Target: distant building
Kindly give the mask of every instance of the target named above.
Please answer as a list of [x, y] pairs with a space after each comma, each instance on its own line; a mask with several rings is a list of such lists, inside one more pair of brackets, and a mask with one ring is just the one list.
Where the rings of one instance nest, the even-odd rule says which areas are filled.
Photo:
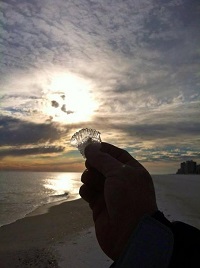
[[183, 162], [180, 164], [180, 168], [178, 170], [176, 174], [200, 174], [200, 165], [196, 165], [198, 164], [192, 160], [188, 160], [190, 161]]

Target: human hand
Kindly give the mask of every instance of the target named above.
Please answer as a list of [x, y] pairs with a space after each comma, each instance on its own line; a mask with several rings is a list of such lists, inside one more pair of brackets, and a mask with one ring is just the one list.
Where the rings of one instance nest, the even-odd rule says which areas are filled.
[[100, 146], [96, 144], [88, 145], [85, 150], [86, 159], [86, 170], [82, 175], [81, 179], [83, 183], [80, 189], [80, 194], [82, 198], [88, 202], [93, 212], [93, 216], [97, 239], [102, 249], [108, 257], [114, 260], [118, 259], [125, 247], [130, 236], [143, 216], [146, 214], [152, 215], [157, 209], [154, 187], [151, 176], [145, 168], [126, 151], [107, 143], [102, 142]]

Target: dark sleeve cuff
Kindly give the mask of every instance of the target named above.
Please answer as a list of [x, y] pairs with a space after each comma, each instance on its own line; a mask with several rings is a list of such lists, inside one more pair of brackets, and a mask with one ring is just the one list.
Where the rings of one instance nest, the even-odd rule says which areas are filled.
[[[169, 267], [170, 260], [172, 255], [174, 242], [173, 235], [168, 225], [172, 224], [163, 216], [162, 218], [161, 212], [157, 212], [152, 217], [148, 215], [144, 216], [131, 236], [127, 246], [125, 250], [121, 256], [111, 267], [118, 268], [125, 268], [138, 267], [145, 268], [143, 267], [154, 268], [165, 268]], [[166, 220], [168, 223], [161, 222]]]

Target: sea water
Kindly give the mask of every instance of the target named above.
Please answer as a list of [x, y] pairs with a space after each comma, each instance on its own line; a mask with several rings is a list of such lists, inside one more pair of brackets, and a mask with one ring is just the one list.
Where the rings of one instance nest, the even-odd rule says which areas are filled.
[[[23, 217], [42, 205], [59, 201], [65, 201], [79, 198], [79, 189], [82, 184], [80, 178], [82, 173], [67, 173], [45, 172], [14, 172], [8, 171], [6, 172], [0, 171], [0, 226], [11, 223]], [[199, 214], [200, 208], [200, 175], [154, 175], [153, 180], [155, 188], [158, 206], [161, 211], [167, 216], [169, 220], [180, 220], [196, 227], [200, 229], [200, 218]]]
[[78, 194], [81, 183], [80, 176], [81, 178], [81, 173], [36, 172], [0, 171], [0, 226], [8, 224], [22, 218], [27, 214], [31, 212], [40, 206], [49, 203], [60, 201], [67, 201], [70, 197], [70, 200], [79, 198], [79, 194]]

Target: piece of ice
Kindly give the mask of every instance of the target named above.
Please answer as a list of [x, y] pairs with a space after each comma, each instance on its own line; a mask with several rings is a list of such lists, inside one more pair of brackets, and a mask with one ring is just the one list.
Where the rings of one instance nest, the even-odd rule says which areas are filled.
[[84, 128], [74, 134], [71, 138], [70, 142], [73, 146], [77, 147], [80, 152], [83, 156], [85, 159], [84, 149], [85, 151], [86, 146], [92, 143], [101, 143], [101, 141], [100, 132], [94, 129], [86, 128]]

